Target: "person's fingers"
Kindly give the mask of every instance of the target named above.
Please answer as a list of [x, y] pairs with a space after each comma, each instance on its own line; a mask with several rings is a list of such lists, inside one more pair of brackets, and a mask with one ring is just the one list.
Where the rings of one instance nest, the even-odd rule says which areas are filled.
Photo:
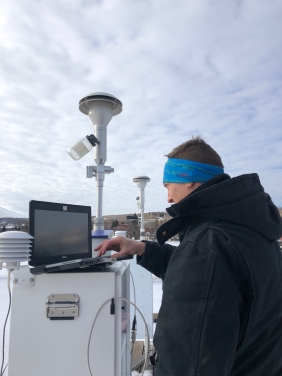
[[104, 243], [104, 242], [100, 244], [94, 248], [94, 252], [95, 250], [96, 252], [101, 248]]
[[93, 250], [98, 251], [98, 255], [99, 257], [103, 255], [109, 250], [111, 250], [120, 251], [122, 244], [121, 243], [122, 238], [121, 237], [117, 237], [106, 241], [99, 245]]
[[132, 255], [139, 254], [141, 250], [142, 251], [145, 246], [143, 243], [137, 242], [133, 240], [121, 237], [115, 237], [117, 238], [110, 239], [104, 242], [97, 246], [96, 246], [94, 250], [98, 252], [99, 257], [103, 255], [109, 250], [111, 250], [119, 252], [119, 256]]
[[104, 253], [100, 250], [99, 249], [97, 256], [97, 257], [101, 257], [105, 252]]
[[109, 239], [111, 240], [107, 240], [102, 243], [98, 245], [94, 249], [94, 251], [98, 252], [98, 254], [97, 256], [99, 257], [103, 255], [109, 250], [114, 250], [119, 251], [119, 245], [116, 239]]
[[104, 243], [101, 244], [93, 250], [97, 251], [98, 251], [98, 252], [97, 256], [99, 257], [105, 253], [106, 251], [104, 241]]
[[110, 256], [112, 258], [116, 258], [124, 256], [125, 255], [122, 251], [117, 253], [116, 253]]
[[107, 252], [108, 249], [107, 244], [104, 244], [98, 251], [98, 252], [97, 256], [99, 257], [103, 255]]
[[113, 240], [111, 239], [109, 240], [107, 240], [103, 242], [94, 248], [95, 251], [97, 251], [103, 247], [103, 249], [106, 245], [107, 247], [109, 246], [114, 246], [116, 242], [114, 238]]

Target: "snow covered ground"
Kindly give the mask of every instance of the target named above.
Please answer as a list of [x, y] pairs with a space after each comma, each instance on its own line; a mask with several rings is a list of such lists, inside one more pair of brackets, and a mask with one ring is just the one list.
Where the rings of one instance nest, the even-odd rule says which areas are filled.
[[162, 281], [160, 280], [153, 280], [153, 313], [158, 313], [160, 308], [162, 297]]

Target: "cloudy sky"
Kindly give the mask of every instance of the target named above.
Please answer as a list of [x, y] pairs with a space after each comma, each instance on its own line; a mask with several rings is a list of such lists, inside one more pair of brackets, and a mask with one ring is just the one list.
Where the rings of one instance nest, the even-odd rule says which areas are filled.
[[146, 189], [146, 211], [163, 210], [167, 207], [165, 189], [162, 185], [162, 172], [166, 154], [179, 144], [198, 134], [214, 147], [222, 157], [226, 172], [233, 177], [245, 173], [257, 172], [265, 189], [271, 196], [276, 205], [282, 206], [282, 104], [282, 0], [161, 0], [157, 1], [137, 0], [37, 0], [2, 0], [0, 6], [0, 177], [0, 207], [28, 215], [28, 202], [32, 199], [73, 204], [91, 205], [94, 215], [96, 208], [96, 181], [85, 177], [85, 166], [94, 164], [92, 151], [79, 161], [73, 161], [67, 153], [68, 148], [94, 130], [90, 119], [78, 110], [78, 100], [92, 92], [106, 92], [114, 95], [123, 102], [123, 112], [112, 119], [108, 127], [108, 155], [106, 165], [113, 167], [116, 171], [105, 179], [103, 214], [133, 213], [137, 211], [135, 199], [139, 192], [131, 179], [138, 175], [147, 175], [152, 179]]

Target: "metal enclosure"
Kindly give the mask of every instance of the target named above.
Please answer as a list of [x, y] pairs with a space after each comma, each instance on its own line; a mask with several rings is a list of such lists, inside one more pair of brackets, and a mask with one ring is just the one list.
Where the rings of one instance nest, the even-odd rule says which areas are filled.
[[[8, 376], [48, 376], [52, 375], [85, 376], [90, 376], [87, 360], [88, 341], [94, 319], [100, 308], [108, 299], [120, 297], [130, 300], [129, 293], [129, 271], [124, 264], [117, 262], [105, 271], [89, 272], [90, 269], [79, 272], [44, 274], [35, 277], [30, 274], [28, 266], [14, 272], [10, 333], [9, 360]], [[101, 309], [94, 326], [90, 344], [89, 357], [93, 376], [130, 376], [130, 309], [129, 304], [119, 299], [115, 299], [115, 314], [110, 314], [110, 302]], [[74, 308], [66, 309], [67, 304]]]

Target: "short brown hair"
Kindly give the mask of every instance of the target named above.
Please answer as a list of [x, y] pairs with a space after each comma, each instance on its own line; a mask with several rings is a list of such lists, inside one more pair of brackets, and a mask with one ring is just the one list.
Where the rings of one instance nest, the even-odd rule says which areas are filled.
[[185, 142], [175, 148], [166, 156], [170, 158], [185, 159], [212, 165], [224, 168], [221, 158], [215, 150], [209, 145], [199, 136], [196, 136], [191, 139]]

